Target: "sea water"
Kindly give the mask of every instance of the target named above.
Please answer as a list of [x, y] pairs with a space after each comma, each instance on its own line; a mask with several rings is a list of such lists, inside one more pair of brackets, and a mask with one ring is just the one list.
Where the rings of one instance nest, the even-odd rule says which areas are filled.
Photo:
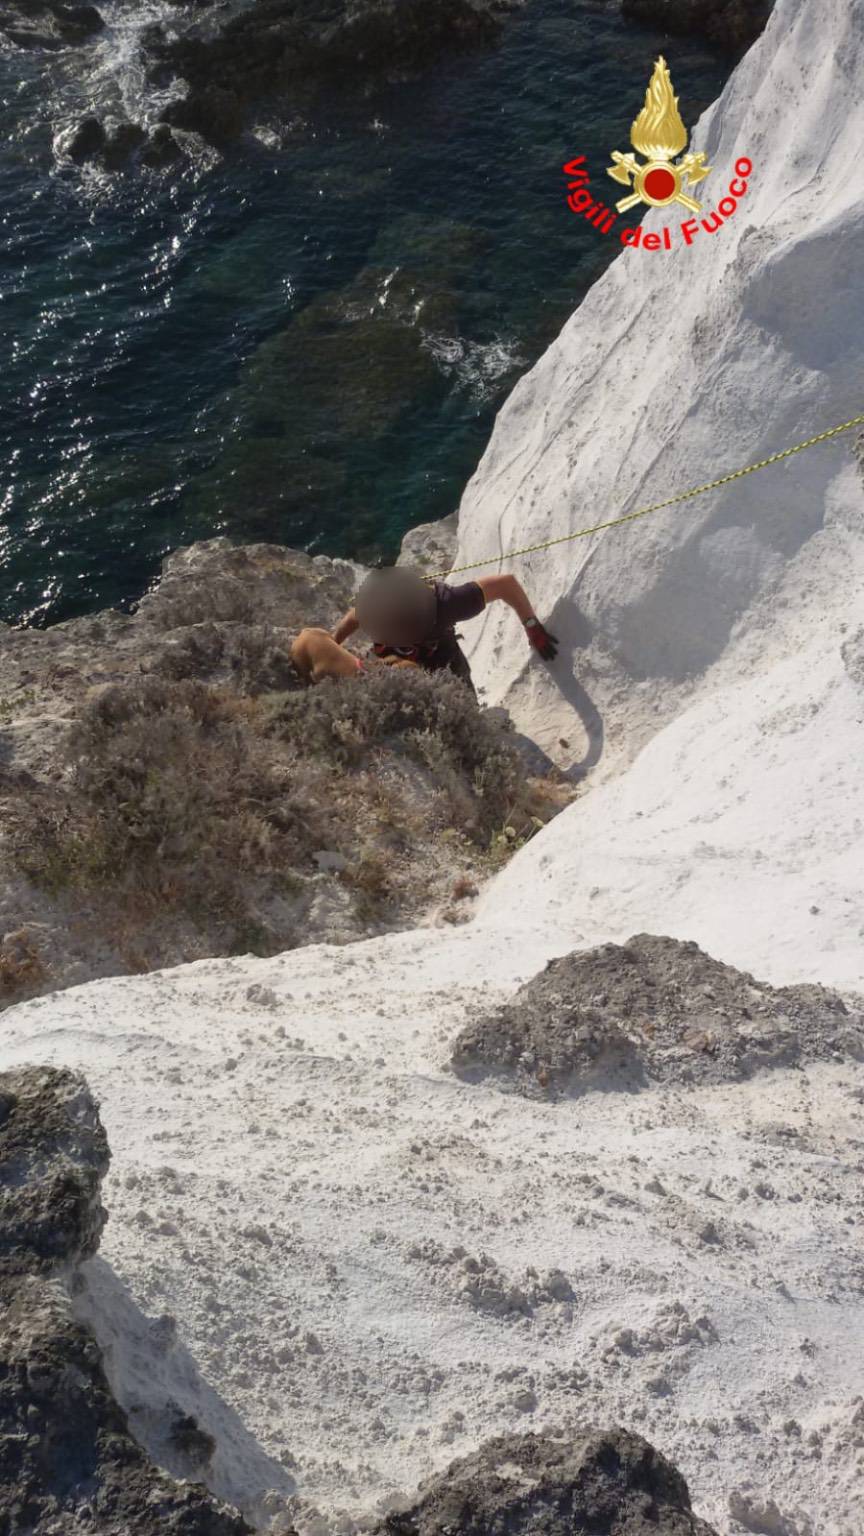
[[137, 44], [142, 27], [155, 21], [182, 30], [192, 13], [161, 1], [105, 0], [106, 31], [88, 47], [45, 54], [4, 47], [0, 60], [3, 369], [0, 378], [0, 620], [40, 625], [108, 605], [132, 603], [154, 581], [166, 551], [219, 533], [367, 560], [394, 558], [406, 529], [452, 511], [485, 446], [496, 410], [521, 373], [541, 354], [619, 247], [568, 210], [562, 162], [579, 152], [599, 183], [612, 149], [625, 150], [657, 54], [665, 53], [688, 126], [721, 90], [732, 61], [705, 44], [622, 23], [617, 5], [574, 0], [530, 0], [506, 20], [499, 44], [444, 60], [418, 78], [321, 98], [314, 112], [262, 106], [244, 139], [223, 156], [190, 139], [190, 158], [163, 171], [75, 168], [62, 151], [63, 134], [88, 112], [151, 123], [180, 85], [150, 88]]

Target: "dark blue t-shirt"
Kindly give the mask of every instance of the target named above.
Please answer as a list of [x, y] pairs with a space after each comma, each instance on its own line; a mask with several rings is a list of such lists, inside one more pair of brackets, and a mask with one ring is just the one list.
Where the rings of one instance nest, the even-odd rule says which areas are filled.
[[436, 617], [427, 637], [420, 646], [409, 648], [381, 645], [373, 647], [379, 656], [396, 655], [412, 659], [426, 669], [432, 671], [449, 668], [464, 677], [467, 665], [459, 647], [454, 631], [456, 625], [478, 616], [485, 607], [484, 593], [475, 580], [451, 586], [440, 580], [434, 584], [437, 606]]

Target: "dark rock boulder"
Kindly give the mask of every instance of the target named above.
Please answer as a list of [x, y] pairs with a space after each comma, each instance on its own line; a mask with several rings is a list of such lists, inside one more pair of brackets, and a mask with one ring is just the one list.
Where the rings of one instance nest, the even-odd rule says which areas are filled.
[[96, 1536], [247, 1536], [251, 1529], [239, 1514], [217, 1503], [199, 1483], [177, 1483], [153, 1464], [129, 1434], [125, 1415], [114, 1398], [102, 1366], [99, 1348], [92, 1334], [76, 1320], [61, 1285], [36, 1275], [21, 1278], [0, 1321], [0, 1529], [12, 1536], [32, 1536], [35, 1532]]
[[110, 1390], [95, 1337], [74, 1316], [69, 1288], [78, 1262], [96, 1252], [105, 1216], [98, 1194], [110, 1154], [93, 1098], [80, 1075], [48, 1068], [26, 1068], [0, 1075], [0, 1530], [11, 1536], [90, 1533], [94, 1536], [246, 1536], [251, 1529], [237, 1513], [215, 1502], [200, 1484], [179, 1484], [155, 1467], [129, 1433], [126, 1417]]
[[421, 70], [445, 54], [493, 42], [515, 0], [328, 0], [260, 0], [232, 18], [214, 35], [211, 23], [171, 40], [152, 31], [144, 42], [152, 60], [151, 77], [160, 83], [179, 75], [189, 83], [188, 97], [165, 108], [164, 121], [193, 130], [220, 145], [240, 132], [247, 108], [267, 96], [286, 92], [307, 102], [319, 87], [364, 88], [367, 83]]
[[127, 163], [133, 154], [148, 142], [148, 135], [145, 129], [139, 125], [131, 122], [126, 122], [118, 125], [108, 137], [104, 149], [104, 162], [107, 169], [118, 169]]
[[773, 6], [773, 0], [622, 0], [622, 13], [625, 18], [676, 34], [699, 33], [720, 46], [736, 51], [749, 47], [763, 31]]
[[182, 158], [182, 151], [169, 125], [167, 123], [157, 125], [150, 135], [148, 143], [142, 150], [140, 158], [143, 164], [153, 169], [161, 169], [176, 162]]
[[82, 1260], [96, 1251], [106, 1215], [99, 1200], [100, 1185], [109, 1163], [107, 1141], [94, 1103], [82, 1079], [71, 1072], [46, 1069], [13, 1071], [0, 1077], [0, 1279], [36, 1271], [47, 1272], [52, 1266]]
[[107, 137], [104, 127], [96, 117], [91, 115], [82, 119], [64, 146], [65, 151], [72, 160], [79, 164], [95, 159], [103, 154], [107, 143]]
[[223, 146], [241, 133], [245, 122], [245, 109], [239, 96], [232, 90], [219, 85], [205, 85], [191, 92], [182, 99], [169, 103], [162, 113], [162, 121], [165, 125], [196, 133], [216, 146]]
[[97, 117], [90, 115], [82, 119], [62, 145], [63, 152], [77, 164], [97, 162], [107, 170], [119, 170], [128, 164], [133, 157], [139, 154], [144, 163], [154, 166], [162, 166], [180, 157], [181, 152], [168, 125], [158, 125], [151, 137], [141, 125], [131, 122], [121, 122], [108, 131]]
[[620, 1428], [601, 1430], [589, 1428], [574, 1438], [503, 1434], [424, 1484], [416, 1502], [406, 1511], [389, 1515], [378, 1529], [387, 1536], [541, 1536], [654, 1536], [715, 1536], [711, 1528], [692, 1513], [687, 1485], [682, 1475], [645, 1440]]
[[453, 1045], [451, 1061], [460, 1076], [503, 1075], [519, 1090], [533, 1092], [566, 1085], [571, 1091], [606, 1085], [612, 1077], [626, 1078], [633, 1087], [642, 1079], [719, 1082], [744, 1078], [761, 1069], [840, 1055], [856, 1060], [864, 1056], [864, 1016], [859, 999], [846, 1002], [832, 990], [811, 984], [775, 988], [708, 956], [694, 942], [643, 934], [622, 945], [608, 944], [555, 959], [498, 1010], [467, 1022]]

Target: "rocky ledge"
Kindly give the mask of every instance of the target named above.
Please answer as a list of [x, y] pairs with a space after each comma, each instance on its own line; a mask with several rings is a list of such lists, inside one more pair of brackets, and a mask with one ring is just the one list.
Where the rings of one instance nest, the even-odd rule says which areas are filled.
[[148, 970], [216, 954], [280, 952], [299, 943], [354, 940], [417, 922], [463, 922], [481, 881], [515, 845], [572, 798], [572, 790], [509, 727], [501, 712], [481, 711], [454, 677], [372, 668], [360, 679], [307, 690], [290, 663], [291, 640], [305, 624], [331, 629], [353, 600], [360, 568], [271, 545], [238, 546], [220, 538], [175, 552], [165, 561], [161, 580], [131, 614], [112, 610], [42, 629], [0, 629], [0, 1005], [92, 978]]

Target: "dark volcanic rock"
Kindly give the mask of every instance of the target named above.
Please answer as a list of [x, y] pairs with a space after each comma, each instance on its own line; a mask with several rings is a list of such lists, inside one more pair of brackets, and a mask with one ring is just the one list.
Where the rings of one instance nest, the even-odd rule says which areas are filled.
[[677, 34], [699, 33], [718, 45], [738, 51], [749, 46], [763, 31], [773, 6], [773, 0], [622, 0], [622, 14], [626, 18]]
[[182, 152], [168, 124], [158, 124], [150, 136], [149, 142], [141, 152], [141, 163], [155, 169], [160, 169], [175, 162], [182, 157]]
[[240, 135], [245, 121], [245, 109], [239, 96], [233, 91], [218, 85], [205, 85], [182, 99], [169, 104], [163, 111], [162, 120], [165, 125], [196, 133], [215, 145], [221, 146]]
[[106, 1216], [99, 1200], [100, 1183], [109, 1163], [107, 1142], [94, 1103], [82, 1079], [67, 1071], [27, 1069], [0, 1077], [0, 1286], [21, 1273], [46, 1272], [54, 1265], [90, 1257], [97, 1247]]
[[104, 161], [107, 169], [117, 169], [126, 163], [132, 154], [148, 141], [148, 135], [145, 129], [136, 123], [127, 122], [119, 125], [107, 139], [104, 151]]
[[244, 1536], [251, 1530], [238, 1514], [214, 1502], [201, 1485], [178, 1484], [154, 1466], [130, 1435], [127, 1422], [108, 1385], [96, 1339], [73, 1316], [67, 1284], [76, 1264], [96, 1250], [105, 1217], [98, 1194], [110, 1155], [96, 1107], [83, 1079], [70, 1072], [44, 1068], [26, 1068], [0, 1075], [0, 1530], [10, 1536]]
[[105, 130], [100, 121], [94, 115], [83, 118], [65, 146], [66, 152], [77, 164], [97, 158], [104, 152], [107, 141]]
[[748, 1077], [757, 1069], [840, 1055], [860, 1059], [864, 1054], [864, 1015], [858, 1002], [847, 1004], [835, 991], [811, 984], [775, 988], [706, 955], [695, 943], [642, 934], [621, 945], [609, 944], [554, 960], [500, 1009], [465, 1025], [454, 1043], [451, 1062], [458, 1073], [471, 1077], [484, 1073], [506, 1073], [523, 1092], [565, 1083], [572, 1089], [601, 1085], [617, 1071], [636, 1083], [640, 1078], [725, 1081]]
[[91, 115], [84, 118], [63, 145], [65, 153], [76, 163], [99, 161], [107, 170], [117, 170], [125, 166], [137, 151], [142, 151], [141, 158], [150, 165], [162, 165], [181, 153], [167, 125], [158, 127], [151, 139], [143, 126], [130, 122], [120, 123], [109, 133], [99, 119]]
[[153, 61], [153, 78], [162, 81], [178, 74], [190, 83], [186, 100], [169, 105], [163, 117], [173, 125], [192, 129], [220, 144], [240, 131], [245, 107], [268, 95], [288, 91], [306, 101], [320, 84], [352, 89], [373, 81], [420, 70], [443, 55], [493, 41], [515, 0], [323, 0], [257, 0], [248, 9], [230, 19], [214, 37], [211, 23], [174, 41], [150, 35], [149, 48]]
[[58, 3], [54, 0], [12, 0], [0, 9], [0, 30], [20, 47], [38, 47], [51, 49], [84, 43], [99, 33], [106, 25], [99, 11], [93, 5], [71, 5]]
[[711, 1527], [692, 1514], [687, 1484], [679, 1472], [643, 1438], [620, 1429], [587, 1429], [576, 1438], [558, 1439], [530, 1434], [499, 1436], [425, 1484], [416, 1503], [405, 1512], [389, 1515], [378, 1530], [388, 1536], [678, 1536], [716, 1536]]

